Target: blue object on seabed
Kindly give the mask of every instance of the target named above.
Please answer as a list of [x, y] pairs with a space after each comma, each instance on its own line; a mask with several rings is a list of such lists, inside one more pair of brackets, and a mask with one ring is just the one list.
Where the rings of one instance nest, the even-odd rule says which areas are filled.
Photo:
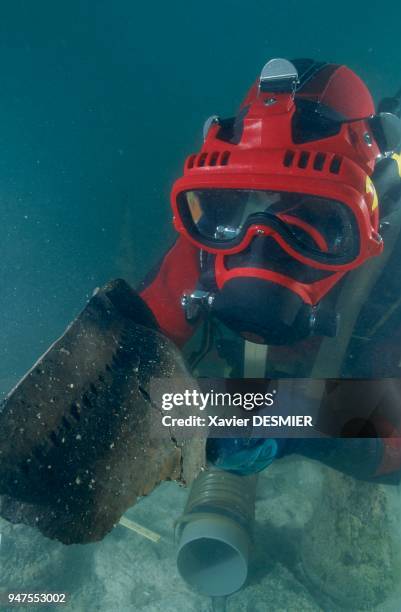
[[216, 467], [220, 469], [242, 475], [246, 475], [259, 472], [267, 467], [282, 453], [285, 443], [285, 439], [261, 438], [209, 438], [207, 442], [207, 458]]

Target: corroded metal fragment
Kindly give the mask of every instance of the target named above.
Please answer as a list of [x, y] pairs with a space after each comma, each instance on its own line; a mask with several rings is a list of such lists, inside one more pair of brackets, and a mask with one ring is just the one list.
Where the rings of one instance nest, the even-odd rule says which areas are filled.
[[187, 379], [189, 388], [195, 386], [176, 347], [158, 332], [151, 314], [135, 292], [124, 281], [118, 280], [109, 283], [95, 294], [81, 313], [20, 382], [5, 400], [0, 413], [0, 492], [2, 496], [0, 512], [8, 520], [36, 525], [44, 534], [68, 544], [95, 541], [103, 538], [129, 506], [140, 496], [149, 494], [160, 481], [168, 478], [190, 483], [204, 464], [204, 439], [183, 440], [179, 433], [161, 426], [161, 408], [152, 401], [149, 394], [151, 381], [155, 378], [173, 378]]

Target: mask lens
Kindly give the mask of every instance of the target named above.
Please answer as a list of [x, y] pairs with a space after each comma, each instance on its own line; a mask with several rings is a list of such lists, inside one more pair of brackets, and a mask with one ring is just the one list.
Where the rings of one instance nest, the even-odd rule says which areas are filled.
[[188, 191], [179, 195], [178, 202], [180, 213], [188, 231], [207, 246], [224, 249], [240, 242], [244, 237], [248, 228], [256, 223], [268, 226], [294, 249], [302, 254], [312, 258], [334, 260], [340, 259], [345, 263], [355, 258], [359, 251], [359, 232], [357, 220], [349, 207], [337, 201], [303, 194], [257, 190], [206, 189]]
[[280, 204], [280, 210], [276, 210], [277, 217], [284, 221], [296, 240], [307, 250], [318, 251], [333, 256], [354, 256], [355, 250], [359, 250], [359, 234], [357, 222], [351, 210], [345, 205], [337, 201], [310, 196], [304, 196], [300, 194], [286, 194]]
[[206, 239], [222, 242], [228, 242], [234, 240], [240, 235], [245, 224], [251, 215], [267, 212], [274, 203], [279, 203], [280, 195], [275, 192], [248, 190], [229, 190], [217, 189], [215, 190], [196, 190], [186, 192], [180, 195], [179, 202], [184, 218], [189, 217], [197, 232]]

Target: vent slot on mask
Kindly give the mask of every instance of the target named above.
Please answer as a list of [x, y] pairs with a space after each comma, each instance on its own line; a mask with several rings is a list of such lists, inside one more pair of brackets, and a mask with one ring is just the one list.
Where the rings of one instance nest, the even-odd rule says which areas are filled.
[[322, 171], [323, 170], [326, 159], [326, 155], [323, 153], [317, 153], [314, 160], [313, 164], [313, 168], [318, 171]]
[[321, 172], [325, 170], [333, 174], [339, 174], [342, 162], [342, 156], [336, 155], [332, 158], [328, 169], [325, 168], [328, 155], [326, 153], [320, 152], [315, 153], [307, 151], [301, 151], [298, 153], [292, 150], [287, 150], [284, 155], [283, 160], [283, 165], [287, 168], [294, 166], [302, 170], [307, 169], [312, 164], [313, 169], [316, 171]]
[[330, 164], [329, 171], [334, 174], [339, 174], [341, 167], [342, 162], [342, 158], [340, 156], [336, 155], [335, 155], [332, 160]]
[[211, 152], [213, 153], [204, 152], [198, 155], [191, 155], [187, 160], [185, 165], [186, 169], [190, 170], [194, 168], [202, 167], [225, 166], [229, 163], [230, 153], [229, 151], [218, 152], [218, 151]]

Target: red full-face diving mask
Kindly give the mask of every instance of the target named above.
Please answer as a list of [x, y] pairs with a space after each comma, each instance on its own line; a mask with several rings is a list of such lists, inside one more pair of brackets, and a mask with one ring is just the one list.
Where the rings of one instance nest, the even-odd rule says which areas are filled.
[[[382, 251], [383, 245], [378, 232], [378, 205], [376, 193], [370, 178], [379, 151], [366, 121], [375, 113], [371, 96], [362, 81], [347, 67], [301, 60], [291, 63], [285, 60], [273, 60], [266, 64], [259, 79], [251, 89], [235, 118], [223, 121], [215, 117], [207, 122], [204, 145], [199, 153], [187, 159], [183, 175], [172, 187], [172, 204], [176, 229], [201, 249], [215, 256], [209, 259], [214, 267], [217, 314], [229, 325], [242, 333], [256, 335], [263, 341], [278, 344], [290, 342], [311, 333], [311, 326], [321, 300], [346, 272], [355, 268]], [[258, 305], [252, 304], [251, 293], [257, 296]], [[286, 318], [284, 327], [275, 323]]]

